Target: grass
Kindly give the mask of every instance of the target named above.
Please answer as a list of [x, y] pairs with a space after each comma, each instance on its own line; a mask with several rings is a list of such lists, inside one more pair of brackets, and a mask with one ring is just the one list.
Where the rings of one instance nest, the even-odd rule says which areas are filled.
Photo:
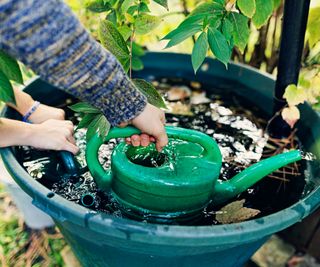
[[0, 184], [0, 262], [0, 266], [4, 267], [8, 267], [12, 266], [17, 267], [40, 267], [53, 266], [58, 267], [62, 267], [66, 266], [64, 257], [69, 254], [62, 253], [67, 250], [70, 251], [59, 231], [53, 228], [40, 231], [32, 230], [26, 227], [20, 214], [2, 184]]

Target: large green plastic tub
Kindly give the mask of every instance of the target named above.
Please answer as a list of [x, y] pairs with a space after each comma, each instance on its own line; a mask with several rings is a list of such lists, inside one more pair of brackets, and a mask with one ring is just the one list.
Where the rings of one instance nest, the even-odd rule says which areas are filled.
[[[53, 218], [83, 266], [108, 266], [112, 267], [159, 266], [192, 266], [196, 267], [215, 266], [231, 267], [242, 266], [251, 256], [272, 234], [282, 230], [301, 220], [316, 209], [320, 205], [319, 168], [317, 163], [308, 164], [308, 169], [312, 177], [308, 184], [313, 184], [315, 189], [300, 201], [288, 208], [274, 214], [250, 221], [228, 225], [206, 226], [176, 226], [148, 224], [127, 219], [117, 218], [101, 213], [96, 213], [66, 200], [58, 195], [54, 194], [30, 177], [16, 160], [18, 156], [12, 148], [1, 149], [2, 156], [8, 170], [16, 181], [33, 199], [33, 203]], [[144, 58], [145, 69], [136, 75], [142, 77], [180, 77], [191, 80], [198, 80], [205, 83], [210, 88], [216, 88], [217, 92], [222, 90], [237, 95], [241, 95], [260, 108], [262, 113], [269, 115], [272, 109], [272, 94], [274, 86], [274, 80], [269, 76], [262, 74], [255, 70], [242, 65], [230, 64], [227, 71], [221, 63], [207, 59], [208, 69], [201, 72], [195, 78], [191, 65], [190, 57], [186, 55], [165, 53], [150, 53]], [[320, 148], [316, 141], [320, 135], [320, 117], [306, 105], [302, 107], [302, 115], [298, 133], [302, 142], [307, 149], [311, 149], [319, 155]], [[25, 89], [36, 98], [43, 102], [54, 105], [60, 101], [66, 95], [40, 80], [36, 80]], [[4, 116], [15, 117], [14, 112], [7, 110]]]

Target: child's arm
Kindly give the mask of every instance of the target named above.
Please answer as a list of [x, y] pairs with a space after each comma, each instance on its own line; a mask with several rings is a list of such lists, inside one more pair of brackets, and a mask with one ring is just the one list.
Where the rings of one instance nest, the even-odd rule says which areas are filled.
[[73, 126], [72, 122], [68, 121], [54, 120], [49, 120], [43, 123], [39, 124], [30, 124], [14, 120], [0, 118], [0, 147], [15, 146], [22, 145], [31, 146], [37, 148], [53, 150], [64, 150], [69, 151], [76, 155], [79, 149], [75, 144], [75, 141], [73, 137]]
[[[116, 126], [124, 122], [131, 122], [142, 131], [151, 135], [155, 135], [158, 147], [166, 146], [167, 138], [161, 118], [165, 116], [162, 111], [153, 107], [147, 106], [146, 98], [137, 90], [124, 71], [121, 65], [111, 53], [104, 49], [91, 37], [68, 7], [60, 0], [48, 0], [44, 1], [34, 0], [7, 0], [0, 2], [0, 48], [11, 54], [30, 67], [45, 80], [54, 85], [102, 110], [111, 124]], [[153, 114], [145, 114], [153, 110]], [[135, 120], [139, 115], [140, 119]]]
[[[37, 108], [30, 116], [28, 119], [30, 122], [38, 124], [43, 122], [49, 119], [64, 120], [65, 118], [65, 114], [64, 110], [57, 108], [52, 107], [42, 104], [40, 104]], [[28, 112], [34, 103], [35, 101], [30, 95], [16, 88], [14, 88], [14, 92], [16, 101], [16, 105], [10, 104], [12, 103], [7, 103], [7, 105], [15, 109], [16, 110], [23, 116]]]

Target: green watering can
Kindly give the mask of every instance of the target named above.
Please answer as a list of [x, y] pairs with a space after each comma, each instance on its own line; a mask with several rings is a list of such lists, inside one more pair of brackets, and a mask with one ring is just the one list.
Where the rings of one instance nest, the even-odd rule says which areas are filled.
[[[98, 150], [103, 143], [113, 138], [123, 138], [142, 133], [137, 129], [132, 127], [120, 128], [112, 128], [103, 141], [97, 134], [87, 143], [86, 158], [89, 169], [100, 190], [110, 191], [122, 209], [128, 216], [153, 220], [160, 220], [192, 218], [198, 216], [203, 208], [211, 201], [215, 204], [220, 204], [238, 195], [275, 170], [288, 164], [302, 159], [299, 151], [295, 150], [263, 160], [251, 166], [228, 181], [218, 181], [222, 163], [222, 157], [217, 143], [209, 136], [200, 132], [193, 130], [167, 126], [166, 130], [169, 137], [169, 143], [160, 154], [156, 150], [154, 144], [144, 147], [134, 147], [123, 142], [117, 145], [113, 151], [111, 158], [111, 168], [106, 170], [100, 164], [98, 158]], [[151, 165], [151, 159], [155, 159], [157, 164]]]

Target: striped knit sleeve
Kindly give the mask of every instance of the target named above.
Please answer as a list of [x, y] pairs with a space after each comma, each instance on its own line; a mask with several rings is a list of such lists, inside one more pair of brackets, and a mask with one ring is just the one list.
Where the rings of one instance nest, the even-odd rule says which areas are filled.
[[134, 86], [115, 57], [92, 38], [72, 12], [64, 3], [59, 0], [0, 0], [0, 48], [15, 57], [28, 66], [43, 79], [80, 99], [89, 103], [102, 110], [112, 125], [117, 125], [122, 122], [129, 121], [143, 111], [146, 105], [146, 99]]

